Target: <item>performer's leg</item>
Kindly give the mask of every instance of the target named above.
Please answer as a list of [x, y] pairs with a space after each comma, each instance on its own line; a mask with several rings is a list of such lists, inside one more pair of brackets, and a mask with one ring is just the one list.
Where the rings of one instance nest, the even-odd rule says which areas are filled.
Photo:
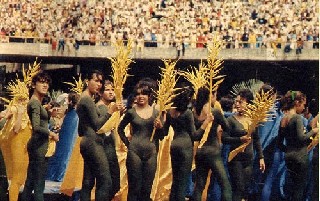
[[197, 153], [195, 157], [196, 166], [195, 187], [193, 196], [193, 200], [196, 201], [201, 201], [203, 191], [205, 187], [206, 183], [208, 177], [209, 167], [207, 163], [208, 162], [206, 158], [205, 157], [204, 153], [201, 152], [203, 151], [198, 149]]
[[128, 150], [126, 163], [128, 178], [128, 201], [140, 201], [139, 197], [141, 189], [142, 181], [142, 162], [140, 158], [134, 151], [130, 150]]
[[45, 186], [45, 179], [47, 168], [47, 160], [45, 156], [46, 153], [48, 148], [48, 143], [44, 144], [36, 151], [37, 156], [36, 157], [36, 169], [34, 175], [35, 180], [34, 183], [34, 201], [44, 201], [44, 194], [43, 194]]
[[292, 182], [294, 185], [292, 186], [293, 190], [292, 195], [292, 200], [295, 201], [302, 201], [305, 196], [305, 192], [307, 184], [307, 179], [306, 172], [308, 169], [308, 157], [307, 155], [301, 156], [298, 155], [294, 160], [287, 160], [287, 157], [286, 159], [286, 163], [287, 167], [290, 172], [290, 177], [292, 178]]
[[152, 185], [154, 180], [157, 167], [157, 154], [155, 150], [149, 159], [150, 160], [144, 161], [143, 162], [142, 169], [142, 173], [143, 181], [141, 187], [140, 195], [141, 199], [138, 200], [142, 201], [151, 201], [150, 196], [152, 188]]
[[111, 196], [109, 197], [113, 198], [115, 195], [120, 189], [120, 169], [118, 159], [116, 152], [115, 145], [112, 136], [110, 136], [109, 138], [108, 136], [105, 146], [105, 152], [106, 152], [109, 163], [110, 172], [111, 176], [112, 184]]
[[190, 148], [184, 147], [177, 147], [177, 149], [171, 146], [171, 152], [172, 174], [173, 178], [172, 183], [170, 195], [170, 200], [173, 201], [184, 201], [185, 199], [185, 195], [192, 164], [192, 146], [188, 147]]
[[112, 188], [112, 182], [110, 172], [108, 159], [106, 154], [102, 145], [98, 144], [96, 148], [96, 152], [94, 156], [95, 162], [94, 172], [96, 180], [96, 187], [95, 200], [98, 201], [108, 201], [112, 199], [110, 195]]
[[216, 156], [212, 158], [212, 172], [217, 179], [218, 182], [221, 187], [221, 200], [224, 201], [231, 201], [232, 199], [232, 191], [231, 187], [226, 171], [221, 157], [220, 156]]
[[232, 200], [235, 201], [241, 201], [244, 196], [245, 187], [244, 182], [243, 168], [241, 162], [239, 161], [230, 161], [232, 162], [228, 163], [228, 166], [230, 177], [232, 188]]

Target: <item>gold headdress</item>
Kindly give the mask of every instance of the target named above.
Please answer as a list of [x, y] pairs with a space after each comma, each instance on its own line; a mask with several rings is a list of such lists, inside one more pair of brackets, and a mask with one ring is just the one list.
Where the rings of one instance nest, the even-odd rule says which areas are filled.
[[[158, 81], [159, 88], [157, 92], [156, 91], [157, 100], [157, 104], [159, 107], [159, 113], [158, 118], [160, 118], [161, 113], [166, 110], [170, 109], [173, 103], [172, 100], [176, 95], [174, 92], [178, 89], [175, 86], [177, 82], [177, 76], [178, 74], [176, 70], [174, 69], [177, 62], [177, 61], [174, 62], [170, 60], [163, 60], [165, 67], [160, 69], [162, 72], [161, 77], [161, 81]], [[152, 141], [154, 136], [155, 130], [156, 129], [154, 129], [150, 139], [150, 141]]]
[[73, 79], [75, 83], [67, 82], [62, 82], [69, 85], [72, 87], [72, 88], [69, 90], [76, 93], [80, 95], [81, 95], [82, 92], [84, 87], [84, 83], [81, 78], [81, 73], [79, 76], [78, 82], [74, 76]]
[[[268, 113], [273, 106], [274, 104], [273, 94], [272, 96], [272, 90], [271, 90], [267, 92], [262, 91], [260, 95], [260, 93], [256, 93], [254, 100], [253, 99], [252, 104], [248, 104], [244, 112], [244, 115], [249, 118], [251, 123], [250, 124], [247, 130], [247, 132], [246, 136], [250, 137], [257, 127], [262, 123], [268, 121], [269, 117], [273, 114]], [[243, 144], [238, 147], [234, 150], [232, 150], [229, 154], [228, 161], [230, 162], [238, 153], [243, 152], [244, 152], [245, 148], [251, 143], [251, 139], [250, 141]]]
[[[9, 92], [10, 96], [14, 99], [12, 99], [13, 102], [17, 101], [21, 99], [25, 99], [23, 100], [29, 99], [29, 88], [31, 85], [32, 80], [33, 76], [37, 74], [41, 69], [40, 68], [40, 64], [41, 62], [38, 63], [36, 58], [36, 60], [31, 67], [30, 63], [26, 72], [24, 66], [22, 67], [23, 81], [19, 80], [18, 75], [16, 80], [8, 83], [8, 85], [6, 88]], [[3, 98], [2, 98], [3, 100], [7, 101], [9, 101]]]

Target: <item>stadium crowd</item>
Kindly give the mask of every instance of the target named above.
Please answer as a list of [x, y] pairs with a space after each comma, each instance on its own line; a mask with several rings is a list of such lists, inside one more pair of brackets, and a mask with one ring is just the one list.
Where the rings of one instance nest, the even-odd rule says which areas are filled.
[[231, 1], [207, 0], [190, 0], [186, 1], [174, 0], [108, 0], [104, 1], [98, 0], [83, 0], [79, 1], [73, 0], [64, 1], [60, 0], [55, 1], [45, 0], [24, 0], [20, 1], [10, 0], [0, 0], [0, 42], [45, 42], [50, 43], [54, 46], [63, 46], [68, 43], [74, 44], [76, 48], [80, 45], [109, 45], [118, 39], [126, 40], [131, 39], [135, 40], [137, 48], [150, 47], [171, 47], [184, 48], [188, 47], [197, 48], [202, 48], [206, 46], [206, 42], [217, 34], [225, 43], [225, 48], [257, 48], [264, 47], [283, 48], [287, 46], [294, 49], [302, 43], [304, 49], [319, 48], [319, 0], [287, 0], [273, 1], [269, 0], [259, 1], [251, 0], [247, 1], [235, 0]]

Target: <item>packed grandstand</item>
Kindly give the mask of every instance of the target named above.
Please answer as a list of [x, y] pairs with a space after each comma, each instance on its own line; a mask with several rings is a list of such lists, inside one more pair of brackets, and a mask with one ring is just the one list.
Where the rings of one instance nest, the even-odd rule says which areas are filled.
[[135, 40], [135, 45], [145, 47], [166, 47], [179, 46], [195, 48], [201, 48], [206, 46], [206, 42], [217, 34], [223, 40], [225, 48], [252, 48], [269, 47], [280, 48], [289, 45], [293, 49], [302, 43], [304, 49], [319, 48], [319, 0], [302, 0], [258, 1], [254, 0], [244, 1], [236, 0], [230, 1], [206, 0], [190, 0], [186, 1], [174, 0], [86, 0], [77, 1], [73, 0], [64, 1], [60, 0], [53, 1], [49, 0], [0, 0], [0, 34], [1, 42], [44, 42], [59, 46], [59, 42], [68, 43], [75, 45], [109, 45], [118, 39], [126, 40], [131, 39]]

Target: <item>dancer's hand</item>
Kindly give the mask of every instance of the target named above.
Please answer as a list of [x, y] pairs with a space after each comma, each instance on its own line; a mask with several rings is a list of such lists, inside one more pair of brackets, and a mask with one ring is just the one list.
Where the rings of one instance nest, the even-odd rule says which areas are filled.
[[260, 170], [263, 174], [264, 173], [266, 166], [265, 168], [265, 163], [263, 158], [262, 158], [259, 160]]
[[242, 143], [246, 143], [250, 141], [251, 141], [251, 137], [250, 137], [246, 135], [242, 136], [241, 135], [240, 139]]

